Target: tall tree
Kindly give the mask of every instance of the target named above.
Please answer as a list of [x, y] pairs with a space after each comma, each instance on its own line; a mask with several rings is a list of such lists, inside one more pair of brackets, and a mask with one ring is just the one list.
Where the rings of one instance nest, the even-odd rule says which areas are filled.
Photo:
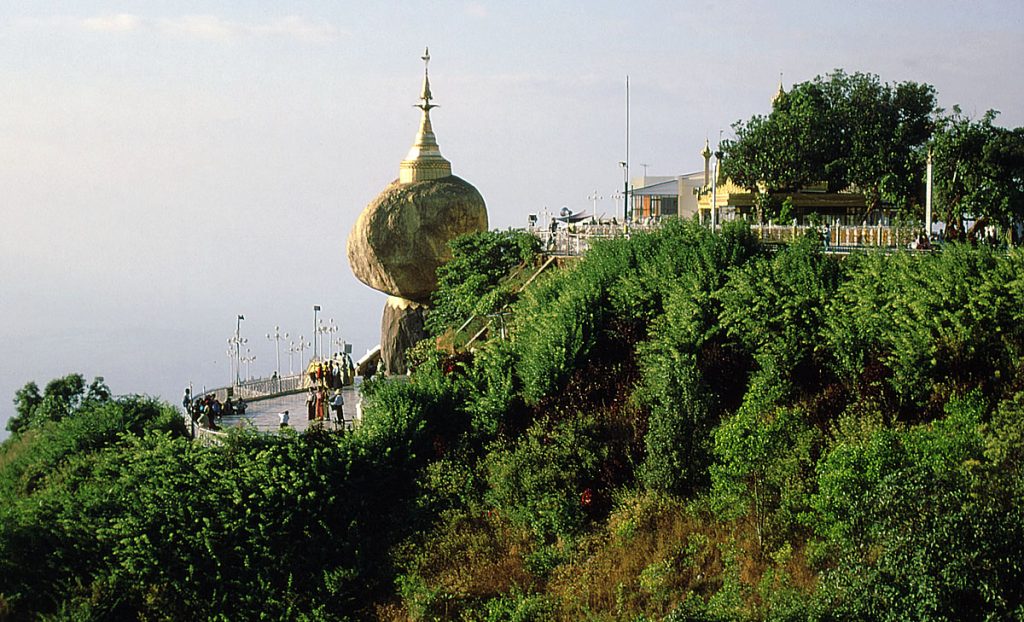
[[723, 172], [737, 183], [752, 190], [762, 183], [771, 191], [791, 191], [822, 182], [832, 191], [854, 189], [865, 193], [869, 210], [877, 208], [884, 202], [904, 208], [916, 203], [921, 183], [925, 146], [934, 128], [937, 111], [934, 87], [912, 82], [882, 84], [877, 75], [837, 71], [797, 85], [776, 99], [770, 114], [735, 123], [736, 140], [723, 142]]
[[1008, 129], [993, 125], [999, 112], [992, 110], [987, 111], [980, 120], [974, 121], [965, 116], [958, 107], [954, 107], [952, 113], [943, 119], [932, 143], [937, 201], [945, 220], [958, 233], [962, 232], [962, 222], [965, 216], [983, 219], [1007, 227], [1012, 223], [1024, 219], [1024, 128]]

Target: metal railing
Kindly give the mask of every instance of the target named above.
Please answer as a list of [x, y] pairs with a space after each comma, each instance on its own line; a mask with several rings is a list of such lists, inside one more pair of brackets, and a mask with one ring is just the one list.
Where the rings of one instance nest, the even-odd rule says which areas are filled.
[[787, 242], [811, 234], [820, 236], [826, 247], [864, 247], [905, 248], [921, 234], [921, 230], [907, 226], [866, 225], [821, 225], [817, 226], [799, 225], [778, 225], [770, 223], [750, 227], [763, 242]]
[[234, 397], [249, 400], [261, 399], [286, 393], [300, 392], [304, 387], [305, 375], [301, 373], [285, 377], [253, 379], [234, 385]]
[[578, 256], [589, 250], [591, 243], [597, 240], [624, 237], [628, 238], [633, 234], [655, 230], [661, 226], [656, 222], [629, 225], [604, 223], [580, 223], [572, 225], [568, 228], [560, 227], [553, 231], [547, 228], [529, 227], [526, 231], [540, 240], [542, 251], [549, 255]]
[[[921, 230], [910, 226], [868, 225], [785, 225], [770, 223], [752, 225], [751, 230], [765, 243], [784, 243], [811, 234], [820, 236], [826, 249], [835, 248], [853, 249], [858, 248], [905, 248], [921, 235]], [[661, 224], [657, 221], [641, 224], [621, 225], [580, 223], [567, 228], [559, 228], [554, 231], [544, 228], [530, 227], [525, 230], [540, 240], [542, 251], [549, 255], [577, 256], [586, 252], [594, 241], [618, 237], [629, 237], [634, 234], [658, 229]]]

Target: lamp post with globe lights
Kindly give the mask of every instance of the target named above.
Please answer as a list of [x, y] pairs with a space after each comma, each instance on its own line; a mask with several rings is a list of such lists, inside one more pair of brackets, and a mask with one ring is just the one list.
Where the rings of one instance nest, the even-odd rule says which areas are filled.
[[275, 326], [274, 332], [266, 335], [267, 339], [275, 342], [276, 352], [276, 374], [278, 386], [280, 386], [281, 369], [280, 360], [280, 343], [282, 339], [288, 339], [289, 336], [287, 332], [281, 334], [279, 326]]
[[318, 325], [318, 314], [321, 309], [321, 305], [317, 304], [313, 305], [314, 317], [314, 321], [313, 328], [314, 326], [313, 337], [313, 358], [315, 359], [317, 356], [317, 345], [316, 347], [317, 339], [316, 337]]
[[339, 326], [335, 322], [335, 321], [332, 317], [326, 326], [325, 331], [328, 337], [328, 344], [330, 353], [329, 358], [333, 358], [334, 354], [334, 350], [333, 347], [334, 343], [333, 339], [333, 335], [338, 332]]
[[327, 332], [327, 324], [321, 320], [315, 329], [314, 342], [314, 351], [319, 350], [320, 358], [325, 358], [325, 350], [323, 346], [323, 337]]
[[242, 314], [237, 315], [236, 330], [233, 336], [227, 340], [230, 346], [234, 349], [233, 355], [235, 362], [234, 369], [235, 373], [234, 381], [236, 385], [240, 382], [241, 352], [241, 346], [247, 343], [247, 339], [241, 338], [240, 333], [240, 324], [244, 317]]
[[257, 357], [251, 353], [251, 349], [247, 348], [246, 351], [246, 356], [240, 357], [240, 362], [244, 362], [246, 365], [246, 379], [251, 380], [252, 378], [250, 364], [255, 361]]
[[300, 365], [304, 358], [303, 354], [305, 350], [309, 348], [312, 344], [305, 341], [304, 337], [300, 334], [298, 343], [295, 344], [293, 351], [298, 353], [300, 357]]

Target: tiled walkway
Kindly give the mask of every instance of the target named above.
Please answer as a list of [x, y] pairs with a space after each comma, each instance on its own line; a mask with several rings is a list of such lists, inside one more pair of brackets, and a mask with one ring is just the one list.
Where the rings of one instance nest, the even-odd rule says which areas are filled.
[[[307, 420], [306, 393], [298, 393], [269, 399], [250, 402], [244, 416], [224, 417], [219, 424], [222, 429], [253, 426], [260, 431], [273, 431], [279, 429], [279, 413], [285, 410], [289, 410], [289, 426], [296, 431], [302, 431], [317, 423]], [[343, 412], [346, 424], [350, 430], [356, 413], [356, 405], [359, 400], [358, 388], [347, 387], [341, 391], [344, 401]], [[336, 429], [340, 427], [332, 412], [330, 421], [324, 421], [323, 425], [329, 429]], [[333, 395], [333, 391], [328, 394], [329, 400]]]

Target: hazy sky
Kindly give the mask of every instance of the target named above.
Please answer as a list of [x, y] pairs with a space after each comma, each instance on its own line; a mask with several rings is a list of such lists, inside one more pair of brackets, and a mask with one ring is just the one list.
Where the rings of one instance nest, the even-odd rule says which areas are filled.
[[767, 111], [781, 72], [786, 86], [836, 69], [877, 73], [886, 82], [909, 80], [934, 84], [943, 107], [959, 104], [972, 116], [998, 108], [1003, 126], [1024, 126], [1024, 2], [873, 1], [482, 2], [90, 2], [14, 2], [0, 4], [0, 424], [12, 414], [13, 391], [31, 379], [40, 383], [70, 372], [104, 376], [115, 393], [147, 393], [177, 402], [185, 384], [220, 386], [228, 380], [227, 342], [239, 313], [259, 375], [275, 368], [274, 346], [264, 335], [275, 328], [311, 339], [314, 303], [338, 323], [358, 356], [377, 341], [384, 297], [353, 279], [343, 246], [358, 213], [393, 178], [416, 133], [423, 46], [430, 45], [434, 132], [455, 173], [476, 185], [487, 202], [492, 227], [521, 226], [529, 213], [545, 206], [584, 209], [596, 189], [598, 211], [612, 212], [610, 197], [623, 183], [618, 162], [624, 158], [624, 80], [630, 75], [632, 173], [675, 174], [700, 169], [703, 142], [739, 119]]

